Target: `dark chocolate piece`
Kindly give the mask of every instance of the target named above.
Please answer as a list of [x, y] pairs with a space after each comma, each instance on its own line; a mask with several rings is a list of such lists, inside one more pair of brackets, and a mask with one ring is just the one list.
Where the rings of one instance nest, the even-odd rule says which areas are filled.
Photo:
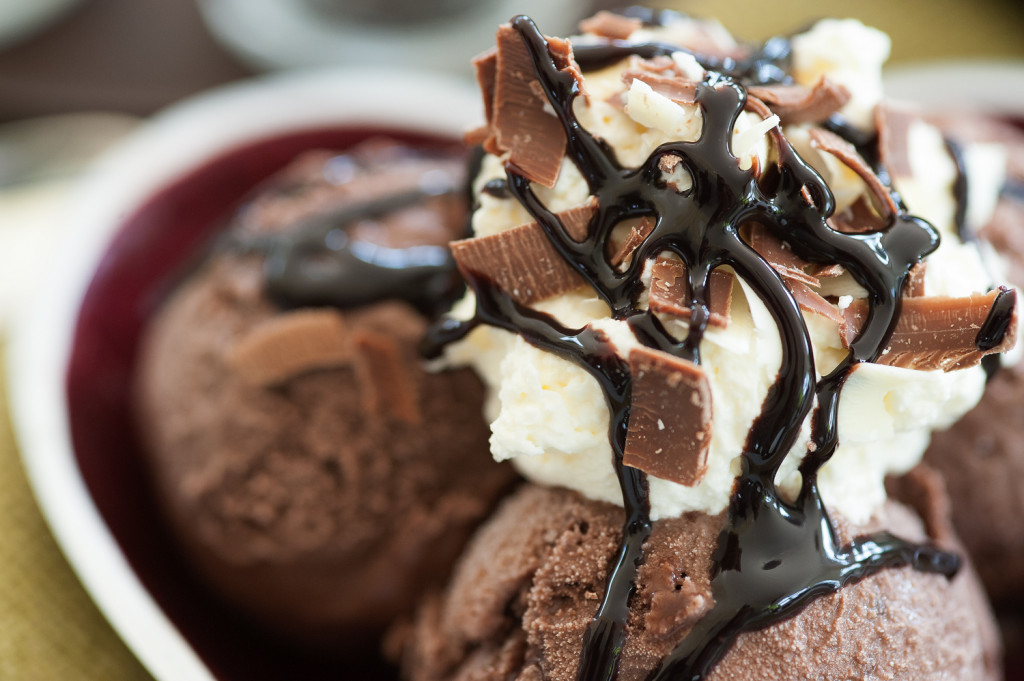
[[[876, 361], [881, 364], [921, 370], [936, 370], [950, 371], [977, 365], [984, 355], [1008, 350], [1015, 342], [1016, 325], [1013, 321], [1016, 303], [1016, 290], [1001, 288], [985, 294], [976, 294], [966, 297], [913, 297], [904, 299], [901, 314], [886, 348]], [[865, 300], [856, 300], [844, 310], [845, 322], [841, 328], [841, 339], [847, 348], [852, 343], [868, 314], [868, 306]], [[991, 322], [994, 326], [983, 342], [978, 342], [979, 334], [998, 306], [1006, 307], [996, 318], [1003, 323]]]
[[703, 371], [691, 362], [650, 348], [636, 348], [629, 353], [632, 393], [630, 413], [622, 463], [654, 476], [687, 486], [697, 485], [707, 471], [707, 456], [711, 438], [712, 408], [710, 387]]

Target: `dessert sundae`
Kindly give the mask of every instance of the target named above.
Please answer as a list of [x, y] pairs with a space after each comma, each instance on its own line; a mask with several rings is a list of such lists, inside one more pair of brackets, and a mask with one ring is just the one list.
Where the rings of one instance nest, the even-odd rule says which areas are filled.
[[468, 137], [486, 152], [474, 181], [473, 235], [451, 245], [470, 292], [429, 333], [424, 351], [442, 367], [473, 367], [486, 384], [491, 453], [529, 479], [475, 535], [446, 589], [428, 596], [412, 623], [391, 638], [408, 680], [452, 679], [998, 679], [999, 641], [980, 585], [953, 532], [941, 479], [916, 469], [933, 430], [950, 426], [980, 399], [993, 360], [1016, 344], [1017, 297], [975, 239], [965, 238], [967, 220], [985, 224], [999, 184], [961, 191], [971, 165], [918, 115], [882, 102], [880, 68], [888, 53], [887, 37], [854, 21], [823, 20], [805, 32], [752, 47], [737, 43], [718, 25], [660, 11], [596, 15], [571, 41], [548, 37], [527, 16], [498, 29], [496, 47], [475, 60], [487, 122]]

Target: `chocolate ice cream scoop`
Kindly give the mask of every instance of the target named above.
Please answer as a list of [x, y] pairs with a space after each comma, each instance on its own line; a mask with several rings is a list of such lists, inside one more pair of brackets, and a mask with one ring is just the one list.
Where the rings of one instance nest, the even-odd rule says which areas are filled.
[[[597, 615], [619, 542], [621, 510], [563, 489], [529, 485], [508, 499], [472, 541], [447, 591], [429, 601], [419, 615], [404, 662], [405, 675], [413, 681], [485, 679], [541, 679], [571, 681], [580, 678], [580, 649], [591, 620]], [[985, 598], [973, 573], [954, 580], [905, 567], [881, 572], [816, 600], [791, 618], [740, 635], [706, 677], [709, 681], [729, 679], [954, 679], [980, 681], [999, 679], [998, 640], [986, 617]], [[645, 545], [645, 559], [637, 571], [616, 678], [622, 681], [642, 681], [654, 673], [673, 649], [715, 606], [715, 590], [711, 582], [724, 517], [692, 513], [655, 522]], [[868, 527], [837, 523], [844, 541], [882, 527], [919, 541], [927, 539], [921, 520], [910, 508], [891, 501]]]
[[409, 612], [422, 590], [443, 580], [474, 526], [483, 519], [515, 476], [487, 456], [488, 428], [481, 415], [482, 385], [470, 371], [425, 372], [416, 348], [428, 324], [424, 314], [442, 303], [456, 283], [445, 243], [465, 229], [461, 155], [426, 153], [383, 142], [364, 145], [344, 154], [313, 153], [303, 157], [268, 183], [241, 211], [207, 261], [176, 291], [148, 328], [138, 370], [139, 420], [155, 486], [171, 526], [200, 575], [224, 599], [290, 639], [336, 652], [369, 643], [397, 616]]

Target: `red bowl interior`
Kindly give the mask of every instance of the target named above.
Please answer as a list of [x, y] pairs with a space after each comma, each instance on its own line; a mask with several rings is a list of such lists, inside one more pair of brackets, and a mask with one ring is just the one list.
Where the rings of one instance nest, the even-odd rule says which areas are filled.
[[[75, 331], [66, 384], [73, 446], [81, 472], [99, 511], [141, 581], [218, 679], [256, 681], [274, 679], [393, 679], [396, 673], [372, 653], [360, 661], [320, 659], [284, 646], [224, 606], [195, 579], [180, 558], [157, 510], [142, 462], [132, 411], [132, 380], [140, 331], [176, 276], [225, 221], [247, 193], [302, 151], [317, 148], [342, 150], [372, 136], [383, 134], [412, 144], [433, 147], [451, 144], [448, 140], [390, 130], [329, 128], [267, 138], [224, 153], [162, 189], [124, 220], [107, 249], [85, 294]], [[1007, 656], [1007, 678], [1024, 680], [1024, 651], [1013, 648]]]
[[73, 448], [83, 477], [99, 511], [140, 580], [219, 680], [393, 678], [394, 673], [373, 654], [357, 662], [319, 659], [284, 646], [265, 635], [224, 606], [193, 577], [181, 559], [155, 505], [141, 457], [132, 411], [132, 383], [140, 332], [172, 282], [228, 217], [248, 192], [303, 151], [316, 148], [342, 150], [372, 136], [383, 134], [419, 146], [451, 145], [451, 141], [391, 130], [341, 128], [306, 131], [263, 139], [222, 154], [161, 189], [124, 220], [104, 254], [85, 295], [76, 325], [66, 384]]

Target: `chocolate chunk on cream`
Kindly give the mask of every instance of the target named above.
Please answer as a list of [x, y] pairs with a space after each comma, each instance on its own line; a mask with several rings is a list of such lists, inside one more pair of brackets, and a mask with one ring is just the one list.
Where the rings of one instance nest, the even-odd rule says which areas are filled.
[[752, 86], [747, 91], [767, 103], [785, 124], [795, 124], [817, 122], [824, 120], [841, 109], [850, 100], [850, 93], [845, 87], [823, 76], [812, 88], [798, 85], [780, 85]]
[[[512, 28], [506, 25], [500, 28], [497, 34], [497, 46], [491, 65], [491, 53], [486, 53], [477, 63], [477, 77], [484, 89], [485, 105], [491, 136], [483, 146], [491, 153], [508, 152], [507, 162], [533, 181], [548, 187], [553, 187], [558, 177], [562, 159], [565, 153], [566, 137], [560, 121], [547, 110], [547, 98], [535, 85], [532, 60], [526, 47]], [[547, 44], [550, 53], [561, 70], [575, 74], [580, 81], [569, 42], [549, 37]], [[493, 88], [488, 87], [493, 81]]]
[[707, 454], [711, 439], [712, 404], [710, 387], [702, 368], [691, 362], [650, 348], [636, 348], [629, 353], [629, 365], [633, 383], [631, 407], [623, 463], [657, 477], [688, 486], [696, 485], [707, 471]]
[[[902, 311], [888, 344], [878, 359], [878, 363], [921, 370], [939, 369], [949, 371], [974, 366], [987, 354], [1004, 351], [1012, 347], [1016, 339], [1016, 290], [1001, 287], [987, 293], [961, 297], [936, 296], [903, 298]], [[868, 309], [866, 300], [856, 300], [844, 310], [845, 322], [840, 328], [843, 344], [849, 346], [863, 325]]]
[[[681, 261], [662, 258], [656, 261], [652, 267], [652, 278], [649, 302], [650, 309], [656, 313], [666, 314], [687, 321], [691, 315], [691, 309], [687, 303], [686, 278], [686, 267]], [[720, 328], [728, 326], [730, 315], [733, 274], [723, 270], [716, 270], [711, 273], [708, 286], [709, 325]]]
[[[494, 235], [473, 238], [452, 242], [451, 249], [459, 268], [468, 278], [483, 275], [521, 304], [529, 304], [567, 292], [584, 285], [584, 281], [574, 269], [560, 256], [540, 224], [533, 222]], [[556, 214], [571, 239], [585, 232], [585, 227], [596, 211], [596, 200], [592, 199], [584, 204]]]

